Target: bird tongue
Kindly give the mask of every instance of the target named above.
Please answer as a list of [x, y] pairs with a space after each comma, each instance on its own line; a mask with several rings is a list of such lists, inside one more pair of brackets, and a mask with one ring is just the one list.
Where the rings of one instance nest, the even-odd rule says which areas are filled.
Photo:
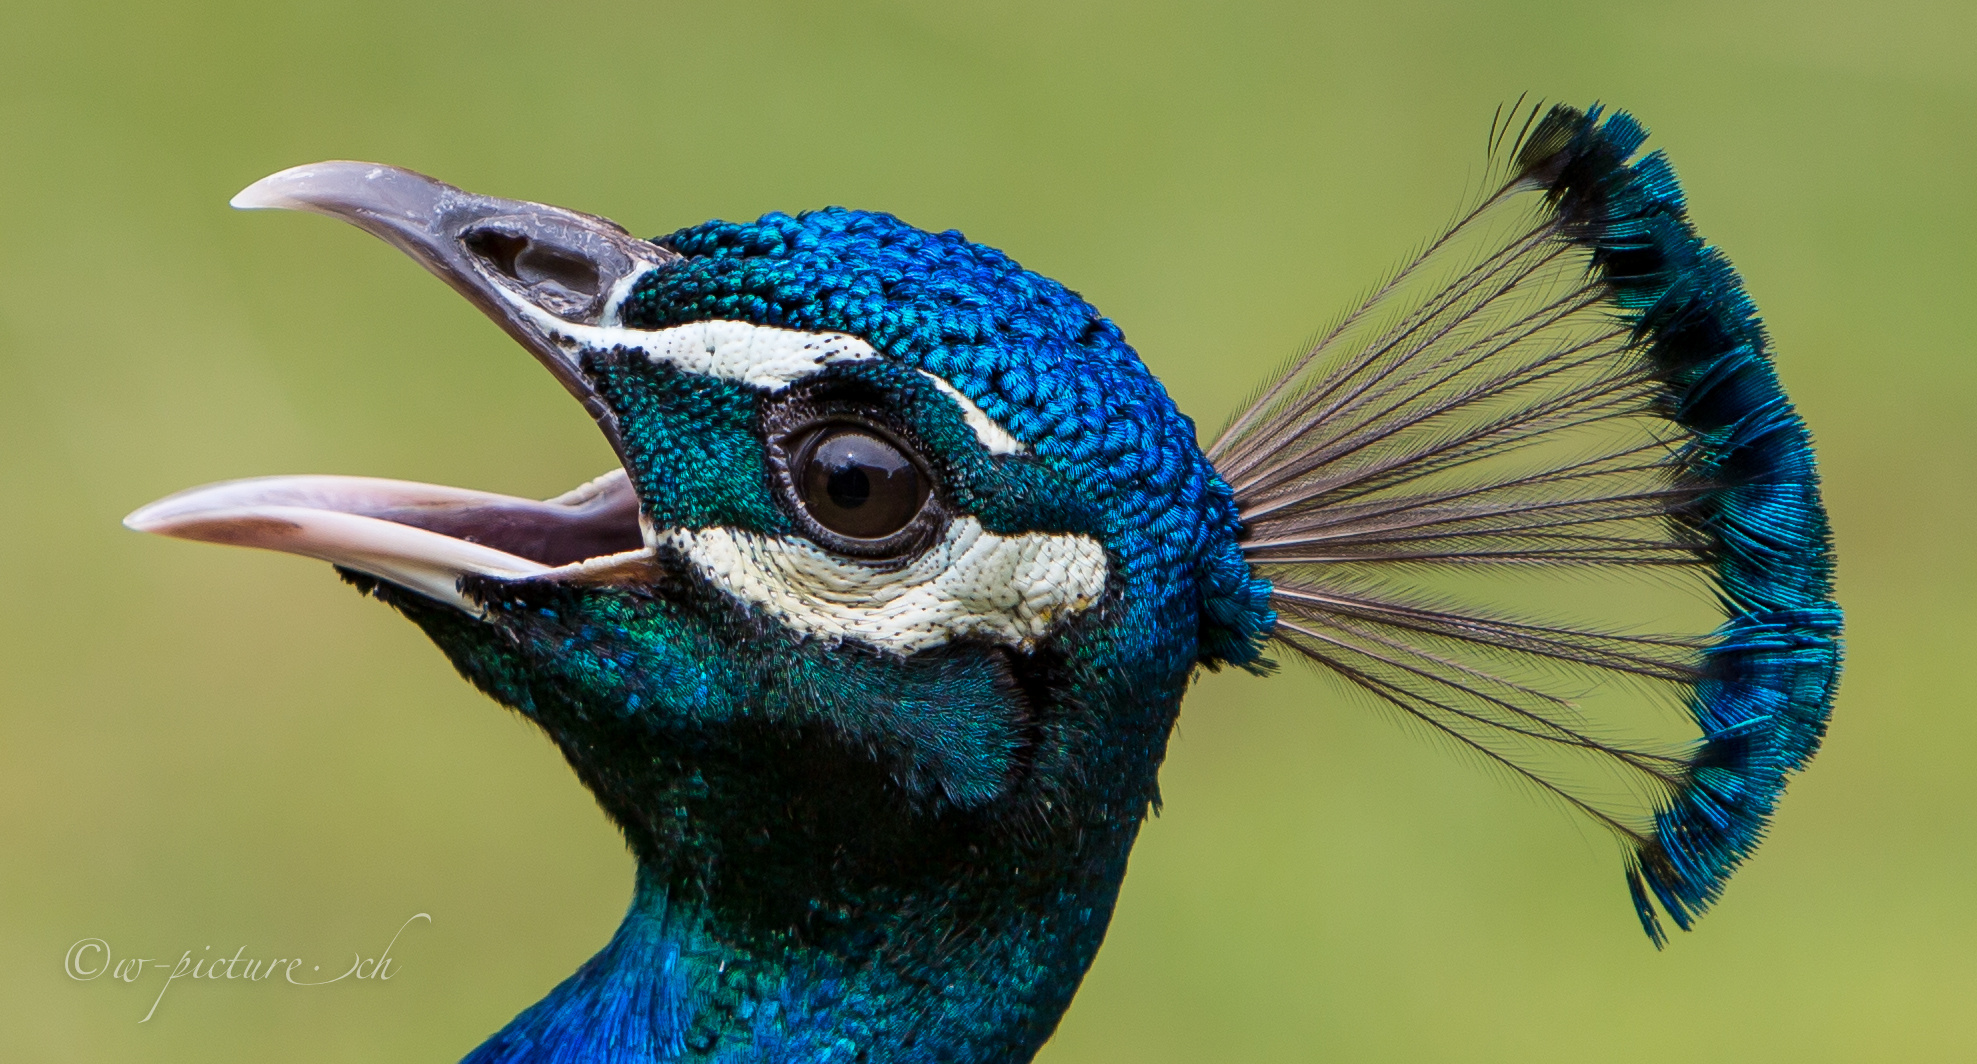
[[514, 580], [580, 569], [585, 561], [644, 551], [636, 496], [623, 469], [616, 469], [554, 499], [539, 501], [458, 488], [376, 478], [314, 475], [265, 477], [211, 484], [176, 494], [137, 510], [123, 522], [132, 529], [186, 539], [269, 549], [316, 558], [373, 575], [477, 614], [480, 609], [458, 591], [460, 577], [471, 574]]

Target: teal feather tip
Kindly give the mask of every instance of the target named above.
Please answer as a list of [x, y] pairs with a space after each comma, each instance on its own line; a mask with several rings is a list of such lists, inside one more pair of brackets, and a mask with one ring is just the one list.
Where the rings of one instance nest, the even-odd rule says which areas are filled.
[[1826, 731], [1840, 665], [1842, 616], [1833, 599], [1833, 549], [1808, 430], [1785, 395], [1772, 367], [1767, 336], [1738, 275], [1723, 254], [1704, 244], [1688, 220], [1680, 186], [1661, 152], [1630, 162], [1647, 132], [1625, 111], [1602, 118], [1597, 105], [1587, 111], [1555, 106], [1526, 139], [1515, 160], [1525, 179], [1540, 182], [1569, 239], [1592, 252], [1593, 269], [1612, 293], [1612, 303], [1655, 369], [1670, 418], [1691, 432], [1689, 460], [1709, 485], [1679, 517], [1712, 542], [1717, 584], [1728, 616], [1711, 644], [1687, 709], [1703, 733], [1684, 784], [1655, 816], [1653, 835], [1636, 845], [1626, 877], [1644, 929], [1658, 945], [1666, 941], [1650, 897], [1684, 930], [1720, 896], [1729, 877], [1760, 842], [1788, 776], [1814, 755]]

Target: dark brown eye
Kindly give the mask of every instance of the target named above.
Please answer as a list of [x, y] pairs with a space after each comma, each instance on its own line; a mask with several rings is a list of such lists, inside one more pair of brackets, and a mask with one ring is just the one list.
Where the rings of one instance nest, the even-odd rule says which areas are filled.
[[842, 425], [819, 428], [802, 446], [792, 469], [799, 499], [812, 518], [829, 531], [853, 540], [882, 540], [906, 528], [924, 507], [930, 490], [920, 467], [893, 443], [858, 426]]

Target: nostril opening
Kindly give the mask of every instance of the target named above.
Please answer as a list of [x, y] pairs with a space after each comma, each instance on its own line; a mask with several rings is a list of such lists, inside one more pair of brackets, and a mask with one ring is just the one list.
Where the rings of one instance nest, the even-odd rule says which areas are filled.
[[467, 234], [464, 242], [468, 248], [496, 270], [510, 277], [516, 277], [516, 262], [519, 255], [528, 247], [530, 242], [525, 237], [488, 230], [480, 230]]
[[595, 296], [602, 288], [599, 272], [594, 264], [583, 258], [558, 248], [538, 243], [525, 236], [488, 229], [468, 233], [465, 239], [466, 246], [490, 267], [530, 288], [549, 283], [576, 295]]
[[588, 296], [597, 294], [601, 288], [599, 274], [595, 266], [587, 260], [573, 256], [559, 250], [523, 241], [525, 245], [514, 258], [514, 276], [532, 286], [539, 283], [551, 282], [571, 291]]

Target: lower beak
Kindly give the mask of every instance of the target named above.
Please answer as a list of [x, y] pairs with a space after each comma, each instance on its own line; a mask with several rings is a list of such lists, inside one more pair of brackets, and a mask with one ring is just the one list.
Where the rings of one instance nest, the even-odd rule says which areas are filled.
[[464, 489], [375, 478], [311, 475], [267, 477], [223, 482], [183, 491], [138, 509], [123, 520], [128, 528], [177, 538], [274, 550], [319, 559], [374, 576], [478, 615], [482, 609], [459, 589], [461, 578], [470, 574], [501, 579], [577, 576], [598, 568], [597, 561], [625, 563], [647, 555], [638, 518], [638, 500], [621, 468], [554, 499], [538, 501]]
[[[463, 489], [360, 477], [290, 476], [231, 481], [188, 490], [141, 508], [124, 519], [132, 529], [187, 539], [264, 548], [313, 557], [366, 573], [476, 614], [481, 609], [459, 589], [468, 574], [503, 579], [597, 575], [646, 556], [635, 493], [621, 468], [556, 498], [538, 501]], [[470, 300], [528, 350], [580, 401], [622, 456], [616, 421], [559, 335], [559, 326], [613, 326], [617, 304], [638, 276], [677, 257], [602, 218], [550, 206], [471, 194], [408, 170], [368, 163], [330, 162], [289, 169], [255, 183], [232, 199], [235, 207], [303, 210], [343, 219], [400, 248]]]

